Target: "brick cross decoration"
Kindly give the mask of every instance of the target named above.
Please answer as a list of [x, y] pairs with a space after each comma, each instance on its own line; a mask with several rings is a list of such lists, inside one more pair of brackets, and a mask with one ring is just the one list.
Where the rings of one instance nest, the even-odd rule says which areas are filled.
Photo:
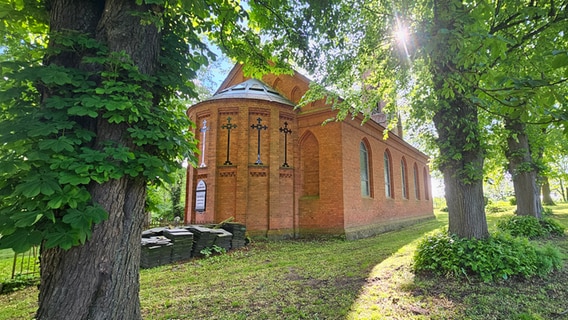
[[225, 162], [224, 161], [224, 165], [232, 165], [232, 164], [229, 159], [230, 155], [230, 136], [231, 130], [237, 128], [237, 125], [235, 124], [231, 124], [231, 117], [228, 117], [227, 120], [227, 124], [222, 125], [221, 128], [223, 129], [227, 129], [228, 134], [227, 137], [227, 158]]
[[292, 132], [293, 131], [288, 128], [288, 123], [286, 122], [284, 122], [284, 127], [280, 127], [279, 130], [281, 132], [284, 134], [285, 141], [284, 146], [284, 162], [282, 165], [282, 167], [289, 167], [288, 163], [287, 162], [287, 138], [288, 134], [291, 134]]
[[268, 127], [265, 125], [261, 125], [262, 120], [259, 116], [259, 118], [257, 118], [257, 124], [252, 124], [251, 127], [253, 130], [256, 129], [258, 133], [257, 152], [257, 159], [255, 163], [255, 165], [263, 165], [260, 155], [261, 155], [260, 150], [260, 145], [261, 147], [260, 140], [260, 134], [261, 130], [267, 130]]

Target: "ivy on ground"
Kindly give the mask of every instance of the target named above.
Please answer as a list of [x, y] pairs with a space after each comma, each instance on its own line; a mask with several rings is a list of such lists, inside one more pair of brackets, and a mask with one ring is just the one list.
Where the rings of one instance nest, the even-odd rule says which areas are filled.
[[545, 217], [541, 219], [531, 216], [512, 216], [512, 217], [500, 220], [497, 225], [498, 229], [502, 231], [507, 232], [514, 236], [527, 237], [531, 239], [555, 236], [564, 236], [565, 227], [563, 226], [554, 219]]
[[438, 233], [424, 238], [419, 244], [415, 253], [413, 266], [415, 273], [430, 272], [436, 275], [471, 278], [479, 278], [485, 282], [489, 282], [516, 276], [524, 277], [541, 276], [545, 275], [556, 269], [560, 269], [562, 265], [562, 255], [558, 249], [550, 245], [539, 246], [531, 242], [526, 238], [517, 238], [505, 233], [497, 233], [484, 240], [462, 238], [444, 233]]

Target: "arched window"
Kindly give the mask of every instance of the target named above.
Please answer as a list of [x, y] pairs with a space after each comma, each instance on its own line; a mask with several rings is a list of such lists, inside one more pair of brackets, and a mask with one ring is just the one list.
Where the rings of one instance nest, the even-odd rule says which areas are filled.
[[384, 170], [385, 190], [385, 194], [387, 198], [394, 198], [393, 188], [392, 177], [392, 168], [390, 154], [387, 149], [384, 153]]
[[360, 142], [360, 169], [361, 191], [362, 196], [370, 197], [371, 195], [370, 185], [369, 164], [369, 159], [367, 147], [363, 141]]
[[430, 200], [429, 182], [428, 175], [426, 168], [424, 168], [423, 171], [423, 178], [424, 184], [425, 198], [426, 200]]
[[319, 144], [315, 136], [309, 131], [303, 138], [300, 143], [301, 159], [301, 166], [303, 174], [302, 177], [302, 196], [319, 196]]
[[418, 200], [420, 200], [420, 196], [419, 179], [419, 174], [417, 165], [415, 162], [414, 167], [413, 173], [414, 177], [414, 188], [415, 198]]
[[401, 178], [402, 194], [404, 199], [408, 199], [408, 190], [407, 173], [406, 162], [404, 156], [401, 160]]

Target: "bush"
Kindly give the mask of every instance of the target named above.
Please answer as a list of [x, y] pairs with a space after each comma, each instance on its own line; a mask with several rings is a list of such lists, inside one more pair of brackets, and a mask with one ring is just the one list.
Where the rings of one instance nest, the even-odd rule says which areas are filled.
[[556, 221], [550, 218], [537, 219], [536, 217], [530, 216], [513, 216], [513, 217], [501, 220], [497, 224], [497, 228], [502, 231], [507, 232], [514, 236], [520, 236], [527, 237], [531, 239], [552, 236], [563, 236], [565, 228]]
[[510, 197], [509, 200], [509, 204], [513, 206], [517, 205], [516, 204], [516, 197]]
[[494, 204], [492, 203], [486, 206], [486, 212], [489, 213], [495, 213], [507, 211], [507, 208], [504, 207], [498, 203]]
[[544, 207], [542, 213], [543, 216], [552, 216], [553, 214], [553, 210], [549, 207]]
[[555, 220], [550, 218], [544, 218], [539, 221], [542, 228], [546, 230], [550, 236], [563, 236], [565, 231], [565, 227]]
[[425, 238], [420, 242], [415, 253], [413, 267], [415, 272], [431, 272], [438, 275], [461, 277], [478, 277], [487, 282], [503, 279], [507, 279], [512, 276], [521, 276], [526, 278], [536, 275], [544, 275], [555, 269], [560, 269], [562, 262], [562, 256], [556, 248], [549, 245], [539, 247], [531, 243], [525, 238], [516, 238], [506, 233], [499, 233], [483, 240], [459, 238], [440, 233]]

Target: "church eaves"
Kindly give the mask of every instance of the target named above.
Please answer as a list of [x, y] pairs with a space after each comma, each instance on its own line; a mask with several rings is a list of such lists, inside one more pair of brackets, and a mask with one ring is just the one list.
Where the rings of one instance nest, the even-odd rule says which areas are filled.
[[288, 105], [295, 107], [295, 104], [284, 97], [270, 87], [259, 80], [255, 79], [250, 79], [221, 91], [207, 100], [231, 99], [229, 98], [244, 99], [252, 99], [270, 101]]

